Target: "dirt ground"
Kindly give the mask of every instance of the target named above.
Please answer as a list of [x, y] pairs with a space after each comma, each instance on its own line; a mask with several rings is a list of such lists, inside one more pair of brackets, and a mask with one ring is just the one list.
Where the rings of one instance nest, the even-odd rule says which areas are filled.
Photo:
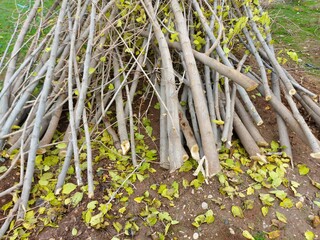
[[[274, 205], [270, 206], [268, 214], [264, 217], [261, 211], [263, 205], [259, 198], [259, 194], [268, 192], [273, 189], [262, 188], [250, 195], [246, 194], [247, 188], [255, 183], [246, 173], [246, 167], [240, 177], [241, 181], [237, 186], [239, 192], [245, 193], [245, 197], [236, 196], [232, 199], [228, 195], [221, 193], [221, 185], [218, 181], [218, 177], [214, 177], [197, 189], [191, 186], [183, 187], [183, 180], [190, 182], [195, 179], [191, 172], [177, 172], [173, 173], [161, 168], [155, 161], [152, 165], [156, 172], [150, 173], [148, 178], [141, 182], [136, 182], [133, 187], [135, 192], [129, 197], [125, 213], [119, 215], [118, 210], [123, 206], [118, 200], [114, 200], [110, 215], [118, 216], [110, 221], [110, 225], [100, 229], [93, 228], [84, 223], [82, 215], [87, 208], [87, 204], [95, 199], [100, 201], [106, 193], [109, 185], [95, 175], [95, 180], [99, 182], [94, 199], [84, 198], [82, 202], [74, 208], [68, 206], [55, 222], [58, 227], [44, 227], [40, 224], [33, 230], [29, 239], [42, 240], [68, 240], [76, 239], [80, 240], [123, 239], [160, 239], [156, 232], [164, 232], [165, 226], [164, 222], [159, 221], [153, 226], [146, 225], [146, 218], [139, 214], [146, 208], [147, 203], [143, 201], [139, 203], [134, 198], [144, 195], [147, 190], [150, 194], [147, 199], [159, 199], [162, 205], [156, 209], [162, 212], [168, 212], [173, 219], [178, 220], [178, 224], [171, 225], [165, 239], [198, 239], [239, 240], [244, 239], [243, 230], [249, 231], [256, 240], [273, 239], [267, 233], [279, 230], [277, 239], [289, 240], [294, 239], [305, 239], [305, 231], [311, 231], [316, 235], [316, 239], [320, 239], [320, 224], [316, 224], [310, 219], [320, 215], [320, 208], [313, 201], [320, 201], [320, 190], [311, 184], [309, 177], [315, 181], [320, 182], [319, 168], [320, 162], [309, 156], [311, 150], [299, 138], [294, 132], [290, 131], [290, 137], [292, 141], [294, 169], [288, 167], [286, 177], [290, 181], [301, 183], [297, 190], [302, 195], [298, 198], [291, 189], [282, 185], [277, 188], [285, 191], [293, 202], [293, 208], [284, 208], [279, 205], [281, 201], [275, 198]], [[267, 141], [278, 140], [276, 118], [271, 106], [260, 97], [256, 96], [254, 100], [258, 110], [264, 121], [263, 125], [258, 128]], [[288, 70], [294, 75], [295, 79], [320, 96], [320, 80], [318, 76], [309, 75], [301, 68], [288, 67]], [[179, 197], [169, 200], [150, 188], [154, 184], [158, 187], [162, 184], [171, 185], [175, 180], [179, 185]], [[119, 234], [111, 224], [116, 220], [124, 226], [127, 221], [133, 221], [140, 227], [139, 231], [130, 231], [126, 236], [122, 230]], [[203, 214], [209, 209], [213, 210], [215, 221], [210, 224], [203, 223], [197, 228], [191, 224], [199, 214]], [[156, 145], [159, 145], [159, 118], [158, 113], [150, 108], [151, 111], [148, 116], [150, 118]], [[18, 175], [14, 174], [0, 184], [0, 191], [9, 187], [18, 180]], [[244, 218], [234, 217], [230, 209], [236, 205], [243, 209]], [[298, 164], [305, 164], [310, 170], [307, 176], [301, 176], [298, 171]], [[95, 171], [98, 167], [107, 166], [111, 169], [115, 167], [106, 158], [95, 167]], [[309, 53], [314, 52], [319, 61], [320, 47], [310, 45]], [[308, 123], [312, 126], [316, 136], [320, 139], [320, 130], [310, 119]], [[287, 223], [279, 222], [276, 216], [277, 211], [286, 216]], [[0, 205], [7, 203], [12, 197], [0, 198]], [[253, 205], [251, 209], [245, 207], [249, 199]], [[154, 142], [149, 140], [150, 147], [155, 149]], [[300, 209], [295, 206], [298, 202], [303, 203]], [[2, 209], [0, 215], [0, 221], [4, 217]], [[73, 228], [77, 229], [77, 234], [72, 234]]]
[[[318, 171], [320, 163], [309, 156], [310, 150], [292, 131], [290, 135], [293, 145], [294, 169], [289, 168], [285, 177], [290, 181], [295, 181], [299, 183], [298, 191], [302, 196], [295, 197], [293, 191], [281, 185], [279, 189], [286, 191], [294, 204], [292, 208], [287, 209], [279, 206], [280, 201], [276, 199], [268, 214], [264, 217], [261, 212], [262, 203], [259, 199], [259, 193], [267, 193], [269, 189], [258, 190], [253, 194], [244, 198], [239, 197], [231, 198], [220, 193], [221, 186], [216, 177], [210, 179], [209, 184], [204, 184], [198, 189], [191, 187], [182, 187], [182, 179], [192, 181], [194, 178], [190, 172], [176, 173], [171, 174], [166, 170], [160, 168], [156, 162], [151, 166], [156, 169], [156, 173], [150, 173], [150, 177], [142, 182], [134, 185], [135, 192], [130, 197], [126, 212], [117, 220], [124, 225], [127, 220], [134, 218], [136, 223], [140, 227], [139, 231], [128, 236], [124, 235], [122, 231], [118, 234], [113, 225], [98, 230], [87, 226], [82, 219], [82, 213], [85, 209], [90, 199], [85, 199], [75, 208], [68, 209], [64, 214], [62, 219], [58, 221], [58, 228], [40, 227], [34, 231], [30, 239], [48, 240], [46, 239], [90, 239], [94, 240], [105, 239], [111, 239], [115, 236], [119, 239], [160, 239], [156, 233], [164, 230], [164, 224], [159, 222], [151, 227], [146, 225], [146, 219], [138, 215], [146, 206], [142, 203], [138, 203], [133, 199], [142, 195], [148, 190], [150, 194], [149, 199], [158, 198], [162, 204], [158, 210], [168, 212], [173, 219], [179, 221], [177, 225], [172, 225], [165, 239], [208, 239], [231, 240], [245, 239], [242, 234], [244, 230], [248, 230], [256, 239], [269, 239], [267, 233], [279, 230], [280, 236], [276, 239], [305, 239], [305, 233], [308, 229], [320, 237], [320, 226], [315, 227], [311, 220], [312, 216], [318, 216], [320, 208], [315, 205], [313, 201], [319, 199], [319, 190], [311, 184], [308, 177], [299, 175], [297, 165], [302, 163], [307, 165], [310, 169], [309, 177], [315, 181], [320, 182]], [[260, 96], [255, 100], [264, 123], [259, 129], [268, 142], [278, 139], [275, 116], [272, 110]], [[170, 185], [176, 180], [179, 184], [179, 197], [171, 201], [161, 196], [155, 191], [150, 190], [150, 186], [164, 184]], [[202, 224], [198, 229], [191, 224], [197, 215], [205, 213], [206, 209], [212, 209], [216, 221], [210, 224]], [[316, 93], [320, 94], [320, 86], [319, 81], [316, 77], [303, 75], [297, 71], [294, 75]], [[245, 192], [253, 181], [245, 174], [241, 174], [241, 184], [237, 187]], [[233, 217], [230, 209], [235, 205], [244, 208], [244, 218]], [[159, 136], [157, 116], [150, 116], [155, 136]], [[283, 213], [287, 219], [287, 224], [275, 220], [275, 212]], [[252, 200], [253, 204], [252, 209], [245, 209], [246, 200]], [[103, 198], [103, 191], [98, 191], [95, 199]], [[295, 205], [298, 201], [302, 202], [302, 208], [298, 209]], [[115, 215], [119, 207], [115, 203], [113, 211]], [[77, 236], [73, 236], [71, 230], [77, 228]], [[319, 137], [319, 129], [314, 127], [315, 132]], [[105, 183], [101, 182], [99, 186], [103, 190]]]

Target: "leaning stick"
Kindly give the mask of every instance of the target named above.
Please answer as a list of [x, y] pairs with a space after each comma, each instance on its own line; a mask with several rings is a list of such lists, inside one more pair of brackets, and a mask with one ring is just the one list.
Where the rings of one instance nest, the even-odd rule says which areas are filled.
[[85, 136], [86, 141], [87, 157], [87, 172], [88, 190], [88, 196], [89, 198], [93, 198], [94, 196], [94, 189], [93, 176], [92, 157], [92, 150], [91, 145], [89, 128], [87, 120], [86, 111], [86, 109], [84, 109], [83, 112], [83, 120]]
[[115, 99], [116, 101], [116, 115], [118, 126], [118, 133], [120, 138], [122, 153], [124, 155], [126, 155], [130, 148], [130, 144], [127, 131], [123, 104], [122, 91], [121, 89], [122, 87], [120, 82], [119, 63], [115, 53], [113, 59], [113, 66], [115, 79], [114, 80], [115, 89], [119, 91], [118, 92]]
[[214, 138], [211, 126], [209, 114], [208, 110], [206, 106], [206, 102], [204, 94], [202, 90], [202, 85], [200, 77], [192, 49], [184, 16], [181, 11], [180, 6], [177, 0], [171, 0], [171, 8], [173, 11], [177, 28], [179, 35], [182, 51], [187, 68], [186, 70], [189, 78], [192, 94], [194, 97], [194, 101], [196, 110], [197, 118], [199, 122], [199, 125], [204, 153], [208, 162], [208, 168], [207, 170], [210, 177], [218, 173], [221, 169], [218, 158], [218, 156]]
[[46, 99], [49, 93], [51, 85], [51, 79], [52, 81], [54, 67], [56, 60], [59, 41], [60, 30], [63, 20], [67, 4], [67, 0], [63, 0], [61, 8], [55, 31], [55, 34], [53, 42], [52, 49], [49, 61], [47, 74], [43, 86], [42, 93], [40, 98], [39, 105], [36, 116], [35, 123], [32, 134], [30, 148], [29, 152], [26, 172], [22, 191], [20, 199], [21, 199], [21, 203], [19, 204], [19, 208], [17, 216], [17, 219], [23, 219], [27, 208], [29, 196], [31, 189], [35, 163], [36, 154], [38, 147], [39, 142], [40, 128], [45, 109]]
[[[300, 124], [301, 128], [303, 131], [313, 152], [310, 155], [311, 157], [316, 158], [320, 158], [320, 147], [319, 143], [317, 139], [313, 134], [311, 130], [308, 126], [304, 119], [301, 115], [297, 107], [292, 98], [289, 94], [285, 92], [285, 97], [290, 107], [295, 118], [298, 122]], [[283, 85], [282, 88], [284, 88]]]

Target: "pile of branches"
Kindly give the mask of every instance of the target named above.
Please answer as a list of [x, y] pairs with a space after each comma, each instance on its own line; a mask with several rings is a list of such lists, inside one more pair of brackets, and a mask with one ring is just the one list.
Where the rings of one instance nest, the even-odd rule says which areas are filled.
[[[146, 90], [155, 94], [160, 104], [160, 165], [172, 172], [179, 168], [189, 156], [198, 161], [199, 165], [196, 173], [202, 172], [206, 177], [212, 177], [220, 171], [218, 151], [221, 146], [231, 147], [232, 136], [236, 134], [252, 160], [267, 161], [260, 149], [269, 145], [257, 129], [263, 122], [247, 92], [257, 89], [276, 113], [280, 142], [288, 156], [292, 156], [287, 126], [310, 146], [312, 158], [320, 158], [319, 142], [298, 110], [297, 101], [320, 126], [320, 106], [315, 102], [316, 94], [302, 86], [280, 64], [272, 43], [269, 18], [257, 1], [219, 0], [164, 1], [138, 0], [134, 1], [116, 0], [107, 1], [101, 0], [56, 0], [45, 14], [42, 0], [35, 0], [23, 23], [13, 35], [11, 55], [5, 53], [0, 62], [0, 70], [4, 77], [0, 98], [0, 147], [9, 153], [19, 149], [8, 170], [0, 176], [1, 180], [5, 179], [19, 162], [21, 171], [19, 183], [0, 193], [0, 197], [21, 190], [20, 198], [11, 211], [0, 232], [2, 236], [16, 213], [18, 219], [23, 219], [27, 208], [35, 167], [35, 159], [38, 152], [51, 145], [61, 117], [67, 110], [69, 119], [63, 141], [67, 143], [63, 165], [59, 173], [56, 189], [56, 195], [61, 191], [70, 163], [74, 164], [78, 186], [83, 184], [78, 145], [79, 129], [84, 129], [87, 149], [87, 179], [89, 198], [94, 195], [90, 137], [99, 125], [103, 124], [113, 139], [115, 146], [123, 155], [131, 154], [133, 165], [137, 165], [135, 150], [133, 105], [137, 91], [141, 91], [142, 82], [147, 85]], [[107, 112], [115, 108], [115, 120], [108, 117]], [[248, 62], [259, 70], [254, 73]]]

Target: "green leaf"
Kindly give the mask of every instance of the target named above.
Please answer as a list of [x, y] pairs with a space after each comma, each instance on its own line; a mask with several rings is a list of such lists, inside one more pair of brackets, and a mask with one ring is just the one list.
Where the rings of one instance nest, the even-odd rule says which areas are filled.
[[134, 201], [138, 203], [141, 203], [144, 198], [144, 196], [142, 196], [134, 198]]
[[261, 209], [261, 211], [264, 217], [265, 216], [268, 214], [269, 208], [265, 206], [264, 205]]
[[170, 42], [178, 42], [179, 40], [179, 36], [178, 32], [176, 32], [171, 34], [170, 35]]
[[300, 176], [301, 175], [305, 175], [309, 173], [310, 169], [304, 164], [298, 164], [298, 168]]
[[56, 145], [56, 148], [59, 149], [64, 149], [68, 146], [67, 145], [66, 143], [60, 143]]
[[159, 102], [154, 105], [154, 109], [155, 109], [159, 110], [160, 108], [160, 103]]
[[1, 166], [0, 169], [0, 173], [2, 173], [6, 172], [8, 168], [5, 166]]
[[155, 192], [157, 188], [157, 185], [156, 184], [152, 184], [150, 187], [150, 189], [154, 190]]
[[244, 218], [243, 212], [241, 208], [238, 206], [232, 206], [231, 211], [234, 217]]
[[229, 54], [231, 50], [227, 47], [223, 47], [223, 50], [227, 56]]
[[295, 181], [291, 181], [291, 185], [296, 188], [298, 188], [300, 185], [301, 184]]
[[98, 225], [98, 224], [103, 222], [103, 217], [102, 213], [99, 213], [91, 217], [90, 221], [90, 225], [93, 226]]
[[154, 226], [157, 222], [157, 215], [155, 214], [150, 214], [147, 218], [147, 222], [149, 225], [150, 226]]
[[122, 214], [126, 211], [126, 207], [123, 207], [119, 209], [118, 212]]
[[72, 231], [72, 236], [76, 236], [78, 232], [79, 231], [75, 228], [73, 228]]
[[252, 187], [248, 187], [247, 190], [247, 195], [251, 195], [254, 194], [254, 188]]
[[277, 152], [280, 146], [278, 142], [274, 141], [272, 141], [270, 147], [271, 145], [271, 149], [273, 152]]
[[320, 209], [320, 201], [313, 201], [313, 203], [315, 203]]
[[89, 73], [90, 75], [94, 73], [95, 72], [95, 68], [91, 67], [89, 69]]
[[247, 239], [254, 240], [254, 237], [250, 234], [251, 233], [246, 230], [245, 229], [242, 233], [243, 236]]
[[113, 84], [111, 82], [108, 86], [109, 91], [110, 90], [113, 90], [115, 88]]
[[187, 160], [188, 161], [185, 161], [181, 167], [180, 166], [179, 172], [187, 172], [191, 170], [192, 170], [193, 166], [191, 161]]
[[282, 190], [273, 190], [275, 191], [270, 191], [270, 193], [275, 194], [277, 198], [278, 198], [283, 201], [285, 199], [287, 195], [287, 193]]
[[292, 208], [293, 206], [292, 200], [288, 198], [285, 198], [280, 204], [281, 207], [286, 208]]
[[9, 201], [9, 202], [2, 206], [1, 208], [4, 212], [5, 211], [11, 207], [12, 205], [13, 207], [13, 201]]
[[213, 212], [211, 209], [209, 210], [205, 213], [205, 218], [206, 216], [205, 221], [208, 225], [209, 224], [214, 222], [215, 218], [213, 214]]
[[285, 215], [281, 213], [276, 211], [276, 216], [278, 219], [280, 221], [284, 223], [287, 223], [287, 219]]
[[269, 195], [271, 194], [259, 194], [260, 199], [263, 204], [268, 206], [272, 206], [273, 205], [273, 201], [275, 200], [274, 198]]
[[77, 192], [72, 196], [71, 200], [71, 204], [72, 202], [73, 207], [77, 206], [81, 201], [83, 197], [83, 193], [81, 192]]
[[163, 221], [163, 220], [170, 221], [171, 223], [172, 219], [168, 212], [160, 212], [158, 215], [160, 220]]
[[188, 180], [183, 178], [182, 184], [184, 188], [187, 188], [189, 185], [189, 181]]
[[146, 131], [149, 137], [150, 136], [151, 137], [152, 136], [153, 128], [150, 126], [146, 126]]
[[113, 226], [118, 233], [122, 230], [123, 226], [118, 222], [113, 222]]
[[214, 119], [213, 121], [212, 119], [212, 122], [218, 125], [224, 125], [224, 121], [222, 120], [218, 120]]
[[168, 235], [167, 234], [171, 225], [171, 223], [169, 223], [165, 226], [165, 230], [164, 235]]
[[315, 234], [311, 231], [307, 230], [309, 231], [307, 231], [304, 233], [306, 240], [311, 240], [315, 239]]
[[64, 185], [63, 184], [62, 193], [63, 194], [69, 194], [77, 188], [77, 185], [76, 185], [72, 183], [68, 183]]
[[198, 228], [201, 224], [205, 222], [206, 216], [203, 214], [196, 216], [196, 218], [195, 218], [193, 223], [191, 224], [194, 226]]
[[287, 53], [293, 61], [298, 62], [299, 58], [298, 60], [298, 56], [296, 52], [292, 51], [287, 51]]
[[245, 200], [244, 205], [244, 206], [246, 210], [250, 210], [253, 209], [254, 205], [254, 201], [249, 199], [247, 200]]
[[99, 203], [97, 202], [99, 201], [95, 200], [90, 202], [87, 204], [87, 209], [91, 209], [94, 210], [95, 209], [97, 204]]
[[117, 27], [121, 27], [123, 23], [121, 19], [120, 18], [117, 22]]
[[49, 183], [49, 181], [41, 179], [40, 179], [38, 183], [39, 183], [40, 186], [47, 186]]

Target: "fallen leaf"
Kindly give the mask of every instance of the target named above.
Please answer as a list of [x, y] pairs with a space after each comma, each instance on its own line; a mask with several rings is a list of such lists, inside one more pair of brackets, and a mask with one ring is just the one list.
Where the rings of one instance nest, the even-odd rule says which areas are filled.
[[309, 231], [307, 231], [304, 233], [306, 240], [313, 240], [315, 238], [315, 234], [311, 231], [307, 230]]
[[254, 240], [254, 238], [250, 233], [249, 231], [245, 230], [244, 230], [242, 234], [246, 239]]
[[75, 228], [73, 228], [72, 231], [72, 236], [76, 236], [78, 232], [79, 231]]
[[69, 194], [76, 189], [77, 185], [76, 185], [72, 183], [68, 183], [64, 185], [63, 184], [62, 193], [63, 194]]
[[276, 212], [276, 216], [278, 219], [279, 220], [282, 222], [287, 223], [287, 219], [285, 215], [279, 212]]
[[280, 237], [280, 230], [276, 230], [276, 231], [269, 232], [268, 235], [269, 239], [275, 239], [279, 237]]
[[247, 195], [251, 195], [254, 194], [254, 188], [252, 187], [248, 187], [247, 190]]
[[265, 216], [268, 214], [269, 208], [265, 206], [261, 208], [261, 211], [264, 217]]
[[281, 207], [286, 208], [292, 208], [293, 206], [292, 200], [288, 198], [285, 198], [280, 204]]
[[314, 228], [317, 228], [320, 224], [320, 217], [319, 216], [315, 216], [312, 221], [312, 224]]
[[304, 175], [308, 174], [310, 170], [305, 164], [298, 164], [298, 166], [299, 174], [303, 176]]
[[243, 212], [241, 208], [238, 206], [232, 206], [232, 209], [231, 210], [234, 217], [237, 217], [244, 218]]

